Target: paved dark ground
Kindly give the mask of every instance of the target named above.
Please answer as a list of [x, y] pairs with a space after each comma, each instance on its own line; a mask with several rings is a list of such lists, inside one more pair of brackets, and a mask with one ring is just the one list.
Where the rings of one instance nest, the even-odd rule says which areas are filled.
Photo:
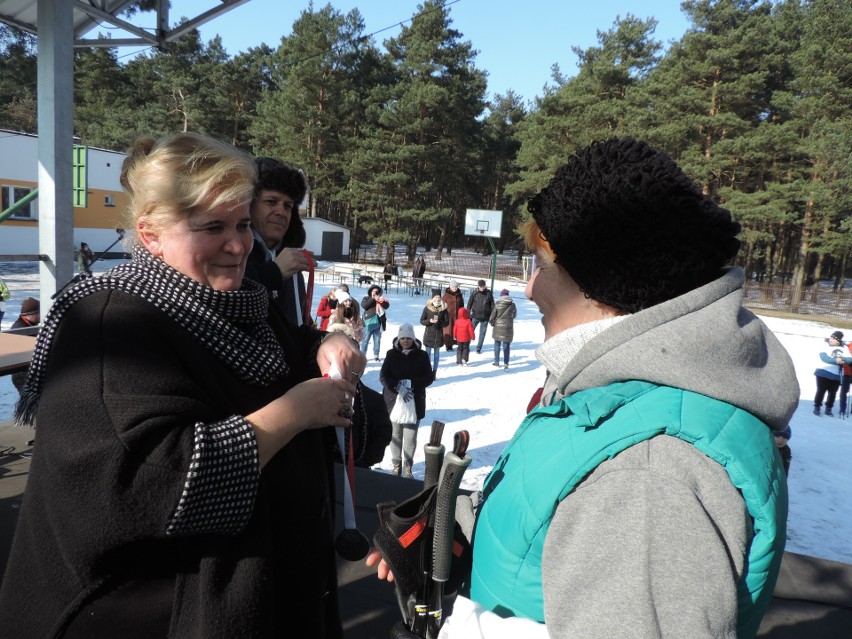
[[[763, 621], [757, 636], [764, 639], [852, 639], [852, 565], [843, 564], [785, 552], [781, 572], [771, 607]], [[392, 625], [400, 618], [391, 586], [377, 579], [373, 571], [360, 562], [339, 561], [340, 598], [346, 639], [387, 639]], [[30, 447], [27, 443], [33, 436], [33, 430], [15, 427], [8, 423], [0, 423], [0, 574], [5, 566], [28, 472]], [[355, 515], [360, 530], [370, 539], [378, 524], [375, 505], [379, 501], [401, 501], [421, 490], [421, 482], [399, 478], [380, 472], [356, 469], [356, 484], [359, 504]], [[338, 520], [342, 521], [342, 509], [338, 503]]]

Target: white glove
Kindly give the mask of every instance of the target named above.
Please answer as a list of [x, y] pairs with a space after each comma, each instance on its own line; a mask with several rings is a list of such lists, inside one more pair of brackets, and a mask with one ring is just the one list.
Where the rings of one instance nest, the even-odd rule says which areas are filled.
[[406, 402], [413, 400], [413, 392], [410, 386], [410, 380], [402, 380], [398, 383], [397, 390], [398, 394], [401, 399]]

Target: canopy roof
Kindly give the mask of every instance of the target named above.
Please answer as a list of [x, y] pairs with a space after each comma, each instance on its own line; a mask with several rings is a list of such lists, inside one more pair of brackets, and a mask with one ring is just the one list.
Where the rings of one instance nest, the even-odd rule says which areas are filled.
[[[139, 4], [140, 0], [70, 0], [73, 5], [73, 24], [74, 46], [94, 46], [105, 47], [128, 46], [155, 46], [162, 49], [170, 42], [191, 30], [250, 0], [209, 0], [211, 8], [181, 24], [178, 28], [169, 29], [169, 0], [156, 0], [151, 3], [157, 15], [157, 30], [145, 29], [117, 16], [130, 7]], [[19, 28], [34, 35], [38, 35], [38, 0], [0, 0], [0, 22]], [[117, 27], [133, 37], [117, 39], [84, 39], [85, 34], [105, 23]], [[135, 18], [141, 14], [136, 12]]]

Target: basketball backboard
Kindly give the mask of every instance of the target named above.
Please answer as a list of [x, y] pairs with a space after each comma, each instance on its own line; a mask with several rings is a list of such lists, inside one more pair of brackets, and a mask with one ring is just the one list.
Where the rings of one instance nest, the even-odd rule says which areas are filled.
[[477, 237], [501, 238], [502, 222], [503, 212], [498, 210], [467, 209], [465, 220], [465, 235]]

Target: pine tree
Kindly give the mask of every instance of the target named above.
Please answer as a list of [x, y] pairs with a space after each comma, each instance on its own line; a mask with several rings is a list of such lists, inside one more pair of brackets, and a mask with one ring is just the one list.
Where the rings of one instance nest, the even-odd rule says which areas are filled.
[[449, 8], [437, 2], [426, 1], [408, 27], [404, 25], [398, 37], [388, 40], [385, 44], [396, 71], [397, 82], [374, 93], [378, 101], [368, 112], [370, 123], [353, 156], [351, 176], [360, 186], [353, 189], [353, 203], [360, 211], [359, 218], [379, 233], [377, 239], [384, 244], [403, 242], [409, 246], [409, 255], [427, 231], [438, 233], [425, 243], [437, 245], [439, 251], [451, 248], [463, 224], [464, 210], [477, 201], [478, 165], [482, 125], [477, 119], [484, 109], [485, 75], [474, 66], [475, 53], [469, 42], [461, 41], [461, 34], [450, 26]]
[[23, 132], [34, 133], [37, 128], [36, 114], [37, 62], [36, 42], [35, 37], [19, 29], [0, 24], [0, 127]]

